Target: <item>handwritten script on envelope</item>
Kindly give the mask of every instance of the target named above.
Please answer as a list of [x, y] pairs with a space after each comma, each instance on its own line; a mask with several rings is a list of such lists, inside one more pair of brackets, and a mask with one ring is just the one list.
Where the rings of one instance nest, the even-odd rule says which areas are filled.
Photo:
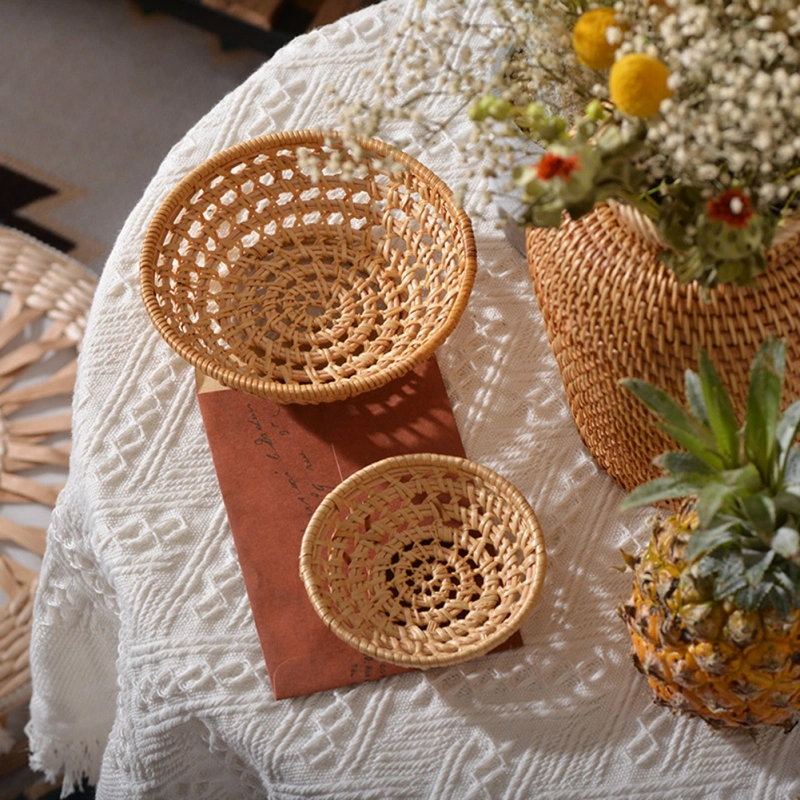
[[[387, 456], [426, 451], [464, 457], [464, 451], [435, 357], [430, 359], [405, 376], [378, 390], [342, 402], [303, 406], [279, 404], [225, 388], [198, 373], [198, 401], [275, 699], [299, 696], [409, 671], [362, 655], [329, 631], [313, 609], [299, 575], [299, 553], [303, 534], [312, 514], [327, 493], [352, 473]], [[521, 638], [518, 633], [498, 649], [520, 646]]]

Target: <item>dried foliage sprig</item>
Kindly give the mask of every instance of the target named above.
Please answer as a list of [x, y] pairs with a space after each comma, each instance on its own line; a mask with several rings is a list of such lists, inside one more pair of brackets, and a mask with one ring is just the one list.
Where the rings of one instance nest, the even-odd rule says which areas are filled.
[[[345, 133], [391, 138], [392, 129], [413, 126], [409, 139], [394, 144], [425, 146], [447, 131], [454, 121], [469, 115], [476, 125], [461, 144], [467, 182], [483, 182], [483, 203], [513, 186], [522, 202], [517, 223], [558, 226], [566, 214], [577, 219], [610, 197], [635, 206], [655, 222], [668, 247], [663, 256], [682, 281], [698, 280], [706, 289], [723, 282], [751, 285], [766, 266], [765, 254], [779, 226], [800, 207], [800, 10], [795, 0], [488, 0], [474, 4], [453, 0], [423, 0], [409, 5], [381, 68], [378, 96], [348, 104], [333, 91]], [[482, 173], [476, 176], [468, 167], [481, 164]]]

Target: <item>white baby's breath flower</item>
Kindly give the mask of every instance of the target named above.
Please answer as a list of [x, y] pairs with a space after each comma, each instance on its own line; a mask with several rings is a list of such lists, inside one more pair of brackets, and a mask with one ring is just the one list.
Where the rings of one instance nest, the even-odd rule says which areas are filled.
[[772, 146], [772, 136], [768, 130], [761, 130], [753, 137], [753, 147], [763, 152], [769, 151]]
[[606, 29], [605, 36], [608, 43], [613, 46], [621, 43], [623, 38], [623, 33], [621, 29], [615, 25], [611, 25]]
[[572, 47], [572, 27], [581, 12], [591, 7], [612, 7], [618, 20], [604, 30], [605, 41], [616, 48], [617, 61], [629, 54], [647, 54], [667, 65], [670, 97], [661, 103], [658, 114], [640, 121], [614, 111], [610, 118], [621, 136], [641, 144], [628, 162], [644, 188], [662, 186], [697, 187], [705, 197], [725, 187], [743, 187], [756, 207], [765, 211], [774, 203], [800, 202], [800, 15], [797, 0], [667, 0], [666, 5], [644, 0], [487, 0], [478, 7], [464, 5], [463, 0], [426, 0], [432, 11], [423, 18], [416, 3], [398, 6], [405, 18], [386, 44], [386, 64], [369, 66], [382, 75], [379, 96], [370, 105], [340, 97], [343, 122], [339, 127], [348, 134], [376, 135], [391, 140], [390, 131], [417, 145], [415, 154], [423, 158], [427, 144], [467, 119], [467, 110], [487, 95], [504, 101], [516, 111], [484, 118], [456, 137], [463, 163], [479, 165], [468, 189], [458, 189], [460, 198], [479, 198], [491, 176], [508, 177], [515, 166], [537, 164], [542, 143], [531, 130], [519, 127], [520, 111], [535, 101], [548, 114], [557, 113], [565, 119], [563, 137], [574, 136], [589, 99], [609, 100], [608, 73], [590, 70], [579, 63]]
[[718, 177], [719, 169], [716, 165], [710, 164], [703, 164], [697, 169], [698, 178], [705, 181], [713, 181]]

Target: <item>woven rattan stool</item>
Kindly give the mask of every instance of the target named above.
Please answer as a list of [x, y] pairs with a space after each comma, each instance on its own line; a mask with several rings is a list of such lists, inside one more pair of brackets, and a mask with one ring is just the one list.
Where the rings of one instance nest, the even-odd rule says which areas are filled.
[[360, 651], [381, 661], [419, 668], [447, 666], [480, 656], [500, 645], [516, 631], [535, 606], [543, 585], [546, 557], [543, 537], [535, 514], [519, 490], [497, 473], [466, 459], [426, 453], [386, 458], [351, 475], [325, 498], [308, 524], [301, 547], [300, 572], [315, 611], [335, 634]]
[[0, 717], [29, 702], [31, 690], [28, 651], [33, 601], [37, 584], [36, 559], [44, 554], [46, 522], [68, 471], [71, 418], [69, 411], [76, 370], [76, 359], [97, 280], [86, 268], [63, 254], [16, 230], [0, 226], [0, 429], [0, 535], [5, 543], [0, 555], [0, 586], [8, 601], [0, 610]]

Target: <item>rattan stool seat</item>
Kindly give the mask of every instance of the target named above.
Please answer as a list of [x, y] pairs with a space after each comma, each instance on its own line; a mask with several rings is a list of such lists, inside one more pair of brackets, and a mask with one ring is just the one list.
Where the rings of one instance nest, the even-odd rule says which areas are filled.
[[0, 225], [0, 430], [0, 536], [9, 547], [0, 551], [0, 586], [8, 601], [0, 610], [0, 716], [26, 704], [31, 696], [29, 649], [34, 598], [38, 584], [37, 561], [44, 554], [47, 524], [61, 486], [67, 478], [71, 446], [71, 402], [77, 366], [77, 354], [83, 339], [86, 321], [98, 280], [88, 269], [64, 254], [19, 231]]

